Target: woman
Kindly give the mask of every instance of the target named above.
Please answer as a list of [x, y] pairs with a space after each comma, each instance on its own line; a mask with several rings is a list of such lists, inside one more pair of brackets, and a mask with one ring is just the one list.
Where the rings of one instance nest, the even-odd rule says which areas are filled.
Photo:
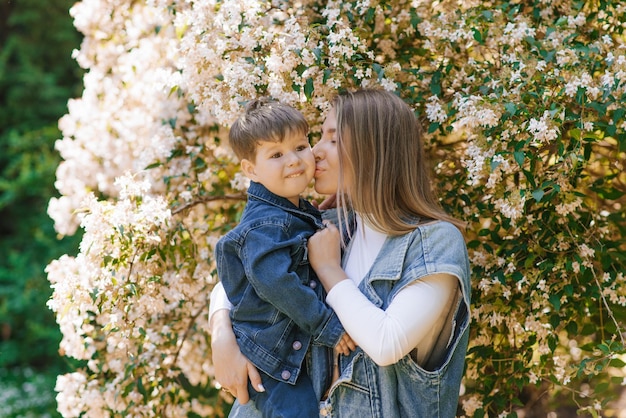
[[[343, 417], [455, 417], [469, 330], [469, 263], [460, 223], [443, 212], [432, 192], [418, 122], [409, 106], [393, 94], [375, 89], [338, 95], [322, 129], [322, 138], [314, 148], [316, 158], [315, 189], [322, 194], [337, 193], [339, 230], [330, 223], [309, 240], [309, 260], [328, 293], [327, 302], [335, 310], [346, 330], [359, 347], [349, 355], [337, 357], [340, 376], [331, 386], [321, 406], [321, 415]], [[240, 403], [247, 402], [246, 379], [257, 384], [257, 373], [232, 344], [227, 313], [222, 310], [212, 317], [213, 336], [212, 343], [216, 378], [236, 396]], [[253, 407], [236, 404], [232, 415], [242, 417], [260, 416]], [[316, 367], [315, 359], [310, 367], [312, 379], [324, 380], [326, 371]], [[341, 262], [340, 252], [342, 236], [348, 242]]]

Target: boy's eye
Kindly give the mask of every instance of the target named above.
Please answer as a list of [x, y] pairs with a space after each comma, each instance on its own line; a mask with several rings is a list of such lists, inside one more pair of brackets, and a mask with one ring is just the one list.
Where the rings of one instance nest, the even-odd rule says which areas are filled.
[[296, 148], [297, 151], [301, 151], [305, 150], [310, 147], [307, 145], [301, 145], [297, 147]]
[[283, 154], [278, 152], [273, 154], [270, 157], [270, 158], [275, 159], [280, 158], [282, 155]]

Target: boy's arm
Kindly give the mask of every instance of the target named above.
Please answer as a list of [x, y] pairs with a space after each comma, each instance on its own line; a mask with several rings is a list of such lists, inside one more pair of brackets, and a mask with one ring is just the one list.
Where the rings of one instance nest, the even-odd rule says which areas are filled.
[[289, 271], [292, 263], [291, 254], [291, 247], [297, 244], [297, 238], [287, 236], [283, 229], [273, 224], [251, 230], [246, 236], [245, 243], [242, 249], [241, 257], [245, 262], [246, 275], [259, 296], [261, 298], [289, 317], [303, 330], [313, 336], [314, 340], [323, 345], [334, 347], [340, 342], [345, 332], [334, 311], [319, 298], [314, 290], [307, 285], [302, 284], [300, 277], [293, 271]]

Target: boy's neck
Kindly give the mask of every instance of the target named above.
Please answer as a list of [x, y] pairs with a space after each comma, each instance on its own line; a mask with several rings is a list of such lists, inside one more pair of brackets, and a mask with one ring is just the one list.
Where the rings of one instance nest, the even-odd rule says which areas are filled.
[[300, 208], [300, 203], [301, 197], [299, 194], [295, 199], [294, 197], [295, 201], [290, 198], [285, 197], [275, 193], [271, 191], [262, 183], [257, 181], [251, 180], [251, 184], [257, 184], [263, 186], [263, 187], [266, 191], [272, 195], [280, 198], [290, 202], [292, 204], [297, 208]]

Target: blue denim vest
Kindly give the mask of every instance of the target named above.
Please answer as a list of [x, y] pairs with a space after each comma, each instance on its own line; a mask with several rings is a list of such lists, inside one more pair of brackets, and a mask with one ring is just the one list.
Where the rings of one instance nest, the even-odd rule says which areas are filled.
[[336, 345], [344, 331], [335, 313], [323, 301], [323, 289], [309, 264], [307, 254], [307, 239], [318, 229], [323, 227], [319, 211], [302, 198], [299, 208], [286, 199], [273, 194], [259, 183], [252, 182], [248, 191], [248, 201], [239, 224], [220, 239], [215, 247], [218, 275], [232, 304], [231, 317], [235, 334], [242, 353], [261, 370], [279, 381], [293, 383], [297, 380], [306, 355], [312, 342], [325, 350]]
[[333, 384], [328, 398], [322, 405], [320, 414], [327, 417], [426, 418], [451, 418], [456, 415], [459, 393], [469, 336], [470, 282], [470, 268], [464, 239], [459, 230], [450, 223], [438, 221], [420, 225], [412, 232], [401, 236], [388, 238], [371, 270], [361, 283], [360, 290], [371, 302], [385, 310], [397, 293], [405, 286], [428, 275], [439, 273], [450, 273], [458, 278], [462, 296], [455, 307], [454, 322], [451, 337], [444, 344], [445, 353], [438, 362], [429, 366], [428, 370], [419, 366], [409, 354], [395, 364], [383, 367], [376, 364], [359, 348], [348, 356], [340, 358], [341, 378]]

